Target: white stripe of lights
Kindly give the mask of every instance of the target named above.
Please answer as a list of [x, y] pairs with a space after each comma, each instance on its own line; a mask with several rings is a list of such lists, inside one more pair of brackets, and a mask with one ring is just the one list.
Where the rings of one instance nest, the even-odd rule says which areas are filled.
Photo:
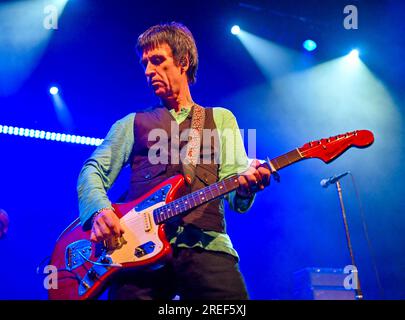
[[81, 136], [62, 133], [58, 133], [40, 130], [30, 129], [4, 125], [0, 125], [0, 134], [6, 134], [10, 135], [27, 137], [39, 139], [43, 139], [53, 141], [70, 143], [86, 145], [96, 146], [100, 145], [103, 141], [103, 139]]

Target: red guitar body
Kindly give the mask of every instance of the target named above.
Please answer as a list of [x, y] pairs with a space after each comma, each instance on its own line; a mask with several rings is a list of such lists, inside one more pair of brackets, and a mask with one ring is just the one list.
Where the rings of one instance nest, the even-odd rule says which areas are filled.
[[[154, 209], [172, 201], [182, 195], [185, 182], [183, 176], [177, 175], [158, 185], [141, 197], [131, 202], [113, 205], [116, 213], [125, 229], [124, 237], [110, 243], [96, 244], [90, 241], [90, 231], [83, 231], [79, 219], [75, 220], [59, 237], [55, 246], [51, 259], [50, 264], [56, 266], [58, 273], [58, 288], [49, 290], [49, 298], [53, 300], [83, 300], [95, 298], [103, 291], [114, 274], [123, 269], [133, 269], [146, 267], [153, 268], [163, 264], [166, 257], [171, 254], [171, 249], [164, 232], [164, 224], [155, 225], [152, 213]], [[96, 261], [99, 265], [89, 261]]]

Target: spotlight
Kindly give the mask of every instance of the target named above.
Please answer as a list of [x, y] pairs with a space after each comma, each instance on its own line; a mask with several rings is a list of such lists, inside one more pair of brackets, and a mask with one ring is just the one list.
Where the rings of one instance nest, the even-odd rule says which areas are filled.
[[234, 35], [238, 35], [240, 32], [241, 31], [239, 26], [238, 25], [234, 25], [231, 29], [231, 33]]
[[352, 49], [348, 55], [349, 57], [355, 59], [355, 58], [359, 58], [359, 51], [357, 49], [353, 49], [353, 51]]
[[357, 49], [353, 49], [346, 55], [346, 59], [348, 63], [353, 64], [357, 64], [360, 60], [359, 55], [359, 51]]
[[51, 93], [49, 94], [56, 95], [58, 93], [59, 89], [57, 87], [53, 86], [52, 86], [49, 91]]
[[304, 49], [310, 52], [316, 49], [317, 47], [317, 46], [316, 42], [310, 39], [303, 41], [303, 45]]

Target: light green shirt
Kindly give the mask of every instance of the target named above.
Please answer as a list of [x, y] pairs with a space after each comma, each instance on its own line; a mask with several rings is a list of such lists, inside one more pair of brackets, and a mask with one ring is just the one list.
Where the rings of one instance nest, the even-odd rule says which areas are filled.
[[[136, 113], [132, 113], [118, 121], [113, 125], [103, 142], [86, 161], [79, 175], [77, 187], [79, 203], [80, 220], [83, 226], [92, 216], [95, 212], [102, 208], [111, 207], [111, 202], [108, 197], [107, 193], [119, 174], [122, 168], [129, 164], [130, 155], [135, 142], [133, 129]], [[219, 134], [219, 181], [244, 171], [248, 168], [249, 164], [237, 122], [232, 112], [224, 108], [213, 108], [213, 118]], [[222, 233], [211, 231], [203, 231], [199, 229], [179, 226], [177, 233], [169, 239], [170, 243], [179, 247], [194, 247], [198, 246], [208, 250], [225, 252], [239, 258], [227, 233]], [[251, 206], [254, 200], [254, 196], [247, 199], [239, 198], [234, 191], [225, 196], [232, 210], [242, 213], [247, 211]], [[183, 109], [178, 113], [170, 110], [178, 125], [186, 119], [190, 111], [189, 109]], [[220, 204], [223, 205], [223, 198]]]

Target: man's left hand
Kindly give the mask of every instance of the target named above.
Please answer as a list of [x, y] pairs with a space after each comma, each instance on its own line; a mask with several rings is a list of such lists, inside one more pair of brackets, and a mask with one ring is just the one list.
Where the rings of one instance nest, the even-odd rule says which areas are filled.
[[239, 196], [244, 197], [250, 197], [254, 193], [262, 190], [270, 184], [270, 179], [271, 173], [267, 166], [262, 165], [257, 159], [254, 159], [249, 167], [246, 171], [239, 175], [238, 179], [239, 183], [239, 186], [236, 192]]

